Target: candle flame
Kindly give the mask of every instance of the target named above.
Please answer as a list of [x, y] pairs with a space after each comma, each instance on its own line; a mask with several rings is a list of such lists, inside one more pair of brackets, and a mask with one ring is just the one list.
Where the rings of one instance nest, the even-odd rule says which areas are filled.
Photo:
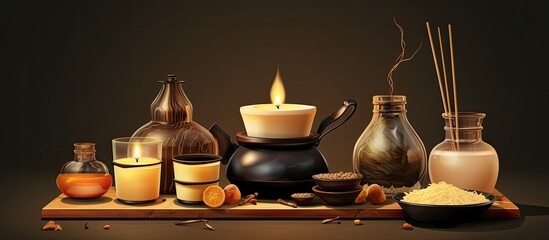
[[141, 155], [139, 145], [136, 145], [134, 149], [134, 152], [133, 157], [137, 159], [141, 157]]
[[285, 99], [285, 91], [283, 83], [281, 78], [279, 69], [277, 67], [277, 72], [270, 91], [270, 95], [271, 101], [277, 108], [284, 103]]

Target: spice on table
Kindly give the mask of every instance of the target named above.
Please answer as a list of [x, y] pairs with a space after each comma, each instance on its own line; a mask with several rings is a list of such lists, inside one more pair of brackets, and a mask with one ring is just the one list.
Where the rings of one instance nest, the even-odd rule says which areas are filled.
[[52, 221], [48, 221], [42, 228], [42, 230], [50, 230], [52, 229], [57, 231], [62, 230], [62, 229], [59, 224], [58, 225], [55, 221], [51, 220]]
[[111, 226], [107, 224], [107, 226], [106, 224], [103, 228], [106, 230], [110, 230]]
[[215, 230], [214, 227], [209, 224], [209, 220], [205, 219], [194, 219], [192, 220], [188, 220], [176, 222], [175, 225], [182, 225], [194, 223], [201, 222], [203, 222], [206, 228], [213, 231]]
[[284, 200], [279, 198], [278, 200], [277, 198], [277, 202], [282, 204], [288, 206], [295, 208], [297, 208], [297, 205], [294, 203], [288, 202]]
[[256, 192], [253, 194], [251, 194], [247, 195], [246, 199], [239, 203], [238, 202], [238, 206], [240, 206], [244, 205], [248, 203], [250, 203], [254, 205], [258, 204], [257, 203], [257, 199], [258, 193]]
[[89, 229], [88, 224], [88, 222], [86, 222], [84, 226], [85, 229]]
[[408, 230], [412, 230], [413, 229], [412, 225], [408, 223], [404, 223], [402, 227], [403, 229]]
[[354, 225], [363, 225], [363, 224], [360, 219], [356, 219], [353, 221]]
[[210, 221], [206, 219], [194, 219], [192, 220], [188, 220], [176, 222], [175, 225], [181, 225], [194, 223], [201, 222], [207, 223]]
[[331, 218], [326, 219], [321, 222], [322, 224], [326, 224], [334, 221], [340, 218], [338, 215], [337, 217]]
[[210, 230], [214, 231], [215, 230], [208, 222], [204, 222], [204, 225]]

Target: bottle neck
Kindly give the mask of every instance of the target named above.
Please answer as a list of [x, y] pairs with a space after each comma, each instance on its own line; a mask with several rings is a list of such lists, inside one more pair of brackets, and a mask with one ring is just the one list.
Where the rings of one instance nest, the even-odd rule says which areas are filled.
[[191, 103], [184, 92], [180, 82], [164, 82], [162, 87], [159, 93], [156, 98], [151, 105], [151, 110], [152, 120], [156, 122], [166, 122], [170, 123], [183, 122], [191, 122], [192, 118], [193, 108]]
[[373, 113], [376, 114], [381, 113], [402, 114], [406, 114], [406, 97], [401, 95], [377, 95], [373, 97]]
[[74, 146], [74, 161], [85, 162], [94, 161], [96, 160], [95, 153], [95, 144], [93, 143], [75, 143]]
[[457, 129], [453, 128], [445, 127], [445, 140], [448, 141], [469, 142], [467, 143], [482, 141], [482, 128], [480, 129], [473, 129], [461, 128]]
[[483, 128], [482, 124], [483, 120], [486, 115], [484, 113], [468, 112], [460, 112], [456, 113], [450, 113], [442, 115], [445, 121], [445, 141], [469, 142], [470, 143], [475, 142], [482, 141], [482, 132]]
[[74, 161], [85, 162], [94, 161], [96, 160], [95, 153], [83, 152], [75, 152], [74, 157]]

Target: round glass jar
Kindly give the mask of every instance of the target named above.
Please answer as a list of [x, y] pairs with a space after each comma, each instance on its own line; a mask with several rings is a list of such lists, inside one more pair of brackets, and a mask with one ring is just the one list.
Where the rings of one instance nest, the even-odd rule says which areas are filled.
[[445, 139], [433, 148], [429, 157], [429, 173], [431, 182], [437, 182], [444, 181], [462, 189], [481, 191], [491, 193], [494, 189], [497, 181], [499, 169], [499, 162], [496, 150], [489, 144], [483, 141], [482, 136], [482, 123], [486, 115], [485, 113], [471, 112], [458, 112], [457, 119], [455, 115], [447, 114], [442, 115], [445, 121]]
[[103, 162], [96, 160], [95, 153], [95, 143], [74, 143], [74, 159], [64, 164], [56, 179], [57, 187], [67, 196], [73, 198], [95, 198], [103, 196], [109, 189], [112, 183], [112, 177], [109, 173], [107, 166]]

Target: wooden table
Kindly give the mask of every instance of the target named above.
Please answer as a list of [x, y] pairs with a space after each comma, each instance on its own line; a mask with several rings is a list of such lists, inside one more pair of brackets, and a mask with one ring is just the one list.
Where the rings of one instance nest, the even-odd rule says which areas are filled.
[[[249, 204], [241, 206], [226, 204], [219, 208], [210, 208], [204, 205], [187, 205], [179, 203], [174, 195], [161, 195], [158, 201], [150, 204], [140, 205], [126, 205], [116, 200], [115, 189], [112, 187], [103, 197], [92, 199], [71, 199], [61, 194], [43, 207], [41, 215], [43, 219], [150, 219], [197, 218], [220, 219], [298, 219], [315, 218], [322, 219], [337, 216], [344, 218], [403, 218], [402, 211], [399, 205], [393, 200], [388, 198], [384, 204], [380, 205], [362, 204], [363, 205], [331, 206], [323, 205], [318, 199], [314, 200], [311, 206], [301, 206], [294, 208], [280, 204], [273, 200], [259, 200], [256, 206]], [[499, 191], [495, 190], [494, 195], [498, 198], [485, 215], [484, 218], [520, 218], [520, 209]]]

